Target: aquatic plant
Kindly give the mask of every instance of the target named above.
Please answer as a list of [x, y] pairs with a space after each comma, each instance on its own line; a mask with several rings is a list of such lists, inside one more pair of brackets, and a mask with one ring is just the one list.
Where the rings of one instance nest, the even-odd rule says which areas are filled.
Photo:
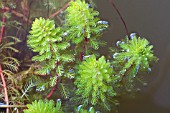
[[97, 17], [99, 14], [100, 13], [92, 9], [90, 5], [83, 0], [77, 0], [72, 2], [71, 2], [69, 6], [66, 10], [65, 22], [64, 27], [65, 28], [66, 40], [70, 41], [70, 39], [73, 44], [76, 44], [76, 53], [80, 54], [80, 61], [82, 61], [83, 57], [84, 56], [89, 54], [89, 52], [88, 51], [93, 48], [96, 50], [98, 49], [101, 44], [103, 44], [103, 42], [101, 41], [99, 41], [99, 36], [101, 36], [102, 31], [106, 29], [108, 26], [108, 22], [106, 21], [102, 21]]
[[[118, 102], [116, 96], [121, 94], [122, 88], [124, 92], [124, 86], [130, 82], [130, 84], [135, 86], [135, 84], [131, 82], [133, 78], [137, 78], [136, 75], [141, 71], [151, 71], [151, 62], [157, 59], [153, 53], [152, 46], [147, 39], [135, 36], [131, 36], [131, 39], [127, 38], [116, 43], [118, 47], [116, 51], [113, 53], [113, 59], [109, 59], [104, 56], [100, 57], [98, 52], [96, 56], [95, 50], [98, 50], [100, 46], [106, 43], [103, 41], [99, 40], [104, 30], [106, 30], [109, 26], [107, 21], [103, 21], [99, 19], [99, 12], [94, 10], [94, 5], [88, 3], [93, 3], [93, 0], [66, 0], [60, 1], [61, 4], [56, 5], [57, 1], [53, 0], [37, 1], [39, 4], [43, 4], [36, 9], [41, 10], [36, 16], [35, 10], [30, 11], [31, 4], [33, 4], [34, 0], [29, 1], [27, 0], [21, 0], [21, 7], [18, 8], [23, 10], [23, 14], [13, 8], [8, 4], [0, 4], [3, 6], [0, 10], [6, 10], [5, 13], [9, 18], [8, 12], [20, 18], [21, 23], [16, 21], [13, 23], [18, 23], [19, 27], [15, 27], [18, 29], [16, 36], [24, 37], [22, 40], [25, 41], [25, 37], [27, 37], [27, 44], [31, 51], [26, 50], [26, 55], [29, 62], [27, 66], [20, 66], [18, 69], [19, 64], [18, 60], [12, 57], [10, 52], [13, 51], [18, 52], [18, 50], [12, 47], [16, 43], [12, 43], [8, 40], [3, 43], [0, 47], [0, 62], [3, 69], [2, 71], [8, 84], [9, 99], [12, 104], [20, 104], [32, 102], [34, 103], [28, 105], [28, 109], [23, 111], [26, 113], [34, 112], [38, 113], [40, 112], [44, 113], [53, 112], [62, 112], [61, 107], [61, 101], [57, 102], [56, 107], [54, 101], [45, 101], [39, 100], [45, 97], [47, 98], [56, 100], [56, 95], [64, 99], [65, 109], [66, 112], [74, 111], [75, 106], [80, 105], [75, 110], [76, 113], [93, 113], [95, 112], [94, 108], [101, 111], [103, 107], [110, 111], [109, 104], [111, 103]], [[114, 3], [111, 0], [110, 2], [120, 17], [126, 30], [126, 35], [129, 35], [127, 27], [120, 13]], [[40, 12], [46, 12], [45, 17], [39, 17]], [[2, 20], [1, 25], [2, 30], [7, 24]], [[20, 62], [25, 63], [22, 58], [18, 55], [21, 60]], [[31, 28], [29, 36], [27, 36], [29, 28]], [[19, 70], [19, 73], [12, 73], [14, 72]], [[73, 99], [77, 100], [71, 104]], [[21, 51], [20, 50], [21, 55], [25, 54]], [[0, 95], [3, 99], [4, 99], [4, 95]], [[54, 92], [55, 96], [51, 97]], [[59, 6], [62, 8], [58, 10]], [[60, 23], [56, 20], [60, 20]], [[2, 38], [2, 32], [0, 39]], [[90, 107], [90, 110], [86, 109]], [[55, 94], [55, 90], [57, 90]], [[40, 101], [33, 101], [38, 100]]]
[[[99, 12], [95, 11], [91, 8], [90, 9], [90, 4], [85, 3], [85, 1], [77, 0], [75, 1], [70, 3], [70, 6], [65, 10], [67, 11], [66, 18], [66, 24], [65, 24], [68, 30], [68, 35], [67, 39], [70, 39], [72, 42], [73, 43], [77, 44], [85, 40], [92, 39], [90, 38], [94, 39], [92, 40], [96, 42], [95, 45], [94, 46], [92, 42], [92, 47], [95, 47], [93, 48], [98, 49], [98, 45], [96, 44], [97, 42], [94, 40], [98, 39], [93, 37], [95, 37], [95, 35], [99, 35], [100, 31], [101, 31], [105, 28], [108, 27], [108, 22], [106, 21], [100, 21], [100, 19], [96, 17], [99, 15]], [[72, 33], [73, 32], [75, 33]]]
[[75, 84], [77, 87], [76, 94], [81, 95], [83, 99], [83, 103], [86, 104], [90, 104], [95, 105], [99, 102], [101, 102], [105, 103], [106, 101], [107, 96], [115, 96], [116, 94], [116, 93], [111, 85], [112, 81], [116, 81], [117, 77], [113, 75], [114, 73], [113, 69], [111, 67], [110, 63], [106, 61], [105, 57], [103, 56], [97, 60], [95, 56], [93, 55], [92, 55], [80, 64], [78, 68], [78, 74], [79, 74], [76, 78]]
[[[32, 58], [33, 61], [37, 61], [41, 62], [41, 66], [42, 66], [38, 71], [37, 69], [37, 74], [40, 74], [45, 75], [50, 74], [50, 72], [51, 70], [56, 68], [58, 66], [57, 62], [58, 63], [62, 61], [70, 62], [74, 60], [74, 57], [70, 55], [62, 53], [61, 55], [62, 50], [68, 49], [67, 48], [71, 45], [67, 42], [62, 41], [62, 36], [61, 38], [62, 32], [59, 27], [57, 28], [55, 28], [55, 26], [54, 21], [50, 20], [46, 20], [42, 18], [38, 18], [40, 19], [35, 19], [35, 20], [32, 25], [32, 29], [28, 38], [28, 42], [27, 40], [28, 45], [33, 51], [38, 53], [38, 55], [37, 55]], [[57, 73], [59, 74], [60, 77], [61, 75], [61, 73]], [[62, 70], [58, 70], [59, 72]], [[58, 69], [60, 69], [59, 67]]]
[[56, 105], [55, 105], [54, 101], [50, 100], [51, 101], [45, 100], [47, 101], [39, 100], [38, 101], [36, 100], [30, 104], [27, 105], [28, 109], [26, 109], [25, 108], [24, 113], [63, 113], [62, 109], [61, 108], [61, 102], [58, 98]]
[[130, 80], [136, 76], [140, 70], [151, 71], [150, 64], [152, 61], [156, 61], [157, 59], [154, 55], [152, 50], [153, 46], [149, 44], [149, 41], [147, 39], [138, 37], [135, 35], [131, 37], [131, 39], [126, 38], [124, 41], [119, 41], [118, 40], [117, 45], [119, 48], [119, 52], [113, 54], [113, 66], [114, 64], [115, 68], [120, 69], [120, 70], [117, 75], [121, 76], [122, 79], [123, 77], [124, 76], [128, 76], [129, 80]]

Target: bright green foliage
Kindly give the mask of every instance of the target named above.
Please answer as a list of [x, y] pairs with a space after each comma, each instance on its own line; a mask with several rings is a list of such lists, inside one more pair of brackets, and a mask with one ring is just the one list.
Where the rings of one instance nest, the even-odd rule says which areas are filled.
[[[56, 67], [57, 72], [61, 72], [61, 71], [63, 68], [59, 66], [57, 67], [56, 63], [59, 62], [61, 63], [62, 61], [65, 62], [70, 62], [74, 60], [73, 56], [68, 54], [64, 54], [63, 51], [63, 50], [67, 49], [70, 45], [68, 42], [64, 41], [63, 40], [61, 36], [62, 32], [59, 27], [57, 28], [55, 28], [55, 26], [54, 21], [47, 19], [49, 20], [42, 19], [44, 18], [38, 18], [40, 19], [35, 19], [35, 20], [32, 25], [32, 30], [30, 31], [30, 35], [28, 38], [28, 45], [33, 51], [38, 53], [38, 55], [33, 57], [32, 60], [35, 61], [41, 62], [41, 66], [43, 66], [36, 72], [39, 74], [49, 74], [51, 70], [55, 69]], [[62, 73], [58, 73], [59, 75], [60, 77]]]
[[149, 44], [148, 39], [147, 41], [144, 37], [143, 39], [139, 37], [134, 36], [133, 38], [129, 40], [128, 38], [124, 41], [120, 42], [119, 46], [121, 50], [120, 51], [122, 52], [116, 53], [113, 55], [114, 59], [114, 66], [117, 67], [121, 68], [120, 72], [117, 74], [121, 75], [125, 75], [126, 74], [131, 78], [135, 77], [139, 70], [151, 70], [149, 65], [151, 61], [158, 59], [153, 55], [153, 51], [152, 50], [153, 46]]
[[51, 101], [45, 101], [45, 102], [41, 100], [37, 101], [32, 102], [32, 104], [29, 104], [27, 105], [28, 109], [26, 109], [25, 108], [24, 113], [63, 113], [62, 109], [61, 108], [61, 102], [59, 99], [57, 102], [55, 107], [55, 105], [54, 101], [50, 100]]
[[95, 48], [93, 49], [97, 49], [99, 48], [99, 44], [97, 41], [97, 37], [100, 36], [102, 30], [103, 30], [108, 27], [108, 22], [104, 21], [100, 21], [100, 19], [96, 17], [99, 15], [99, 12], [95, 11], [91, 8], [90, 9], [90, 4], [85, 3], [85, 1], [83, 0], [76, 0], [72, 2], [71, 2], [69, 7], [65, 10], [67, 11], [66, 18], [66, 23], [65, 23], [67, 35], [67, 40], [71, 40], [72, 42], [73, 43], [78, 44], [84, 41], [85, 39], [87, 42], [87, 38], [88, 40], [92, 40], [90, 42], [91, 47]]
[[112, 83], [114, 79], [115, 81], [115, 77], [113, 74], [113, 70], [110, 66], [110, 63], [105, 60], [104, 56], [103, 56], [97, 60], [96, 61], [96, 57], [93, 55], [89, 58], [88, 58], [84, 61], [80, 65], [78, 69], [79, 76], [76, 77], [75, 85], [77, 86], [77, 90], [76, 92], [77, 94], [82, 96], [84, 100], [84, 104], [92, 103], [90, 104], [95, 105], [98, 103], [96, 102], [100, 102], [100, 101], [104, 103], [106, 102], [106, 97], [107, 95], [111, 96], [115, 96], [116, 94], [111, 86], [111, 81]]

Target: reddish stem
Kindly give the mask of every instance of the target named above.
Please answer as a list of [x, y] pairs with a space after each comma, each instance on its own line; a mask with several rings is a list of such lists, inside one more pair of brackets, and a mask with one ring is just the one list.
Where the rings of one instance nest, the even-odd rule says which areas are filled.
[[5, 10], [9, 11], [16, 16], [20, 18], [23, 18], [24, 20], [25, 21], [31, 23], [33, 22], [27, 18], [27, 17], [20, 13], [14, 10], [9, 8], [10, 7], [6, 7], [3, 9], [7, 9]]
[[[57, 88], [59, 82], [58, 77], [58, 73], [56, 76], [56, 85], [54, 86], [53, 87], [50, 92], [46, 97], [48, 99], [51, 97]], [[58, 67], [59, 63], [60, 62], [56, 62], [56, 67]]]
[[51, 97], [57, 88], [58, 84], [58, 74], [55, 76], [57, 77], [56, 81], [56, 85], [52, 88], [50, 92], [46, 97], [48, 99]]
[[48, 17], [51, 18], [52, 18], [57, 15], [62, 11], [68, 7], [71, 1], [72, 1], [74, 0], [70, 0], [69, 2], [60, 9]]
[[[9, 104], [8, 91], [7, 90], [5, 78], [2, 72], [2, 68], [0, 63], [0, 74], [3, 85], [5, 97], [6, 105], [10, 105]], [[3, 24], [1, 28], [0, 35], [0, 44], [2, 41], [2, 39], [5, 32], [5, 26], [6, 20], [6, 16], [3, 14], [2, 22]], [[5, 6], [5, 0], [2, 0], [3, 5]], [[5, 7], [4, 9], [3, 7], [3, 13], [7, 12], [6, 11]], [[9, 108], [7, 108], [6, 111], [6, 113], [9, 113]]]
[[86, 36], [84, 39], [84, 44], [82, 49], [83, 49], [81, 53], [80, 54], [80, 61], [82, 61], [85, 54], [87, 42], [88, 42], [88, 38]]
[[[0, 35], [0, 44], [2, 42], [2, 38], [4, 34], [5, 30], [5, 28], [6, 18], [4, 14], [2, 20], [2, 25]], [[5, 7], [3, 10], [3, 13], [7, 12], [6, 11]]]
[[112, 5], [112, 6], [116, 11], [120, 18], [123, 24], [126, 31], [126, 35], [128, 36], [129, 34], [128, 29], [126, 23], [123, 18], [120, 12], [116, 6], [114, 2], [115, 1], [110, 0], [109, 1]]
[[[2, 72], [2, 68], [0, 64], [0, 74], [3, 85], [5, 96], [6, 105], [10, 105], [9, 104], [8, 91], [7, 92], [6, 82], [4, 76]], [[9, 108], [7, 108], [6, 111], [6, 113], [9, 113]]]

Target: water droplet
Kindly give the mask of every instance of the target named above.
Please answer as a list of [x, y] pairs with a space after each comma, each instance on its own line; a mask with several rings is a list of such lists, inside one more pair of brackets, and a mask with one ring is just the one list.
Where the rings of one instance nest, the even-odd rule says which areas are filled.
[[90, 57], [92, 55], [85, 55], [87, 56], [83, 56], [83, 60], [85, 60], [85, 59]]
[[94, 107], [90, 107], [89, 110], [89, 112], [91, 112], [93, 108]]
[[45, 89], [45, 87], [43, 86], [41, 88], [43, 92]]
[[57, 103], [62, 101], [61, 100], [61, 99], [57, 99]]
[[100, 28], [102, 29], [99, 29], [100, 32], [104, 30], [105, 29]]
[[100, 72], [97, 72], [97, 75], [100, 75]]
[[138, 34], [136, 33], [131, 33], [130, 35], [130, 39], [132, 39]]
[[148, 71], [151, 72], [152, 71], [151, 68], [148, 68]]
[[88, 8], [92, 5], [88, 4], [87, 7]]
[[110, 68], [114, 68], [114, 66], [110, 66]]
[[15, 111], [17, 111], [19, 109], [15, 107], [14, 110]]
[[121, 42], [121, 44], [125, 44], [125, 42]]
[[68, 34], [68, 32], [64, 32], [63, 35], [63, 36], [67, 36]]
[[100, 111], [96, 111], [95, 113], [100, 113]]
[[114, 53], [112, 57], [115, 58], [118, 54], [119, 53]]
[[82, 106], [83, 105], [79, 105], [78, 107], [78, 111], [80, 111], [80, 110]]
[[122, 41], [117, 41], [116, 44], [116, 46], [120, 46], [119, 45], [121, 42]]
[[74, 71], [75, 70], [71, 69], [69, 71], [70, 73]]
[[50, 74], [50, 71], [48, 69], [46, 73], [49, 74]]
[[103, 24], [107, 25], [109, 23], [106, 21], [100, 21], [96, 22], [99, 24]]
[[125, 58], [125, 62], [126, 60], [129, 61], [130, 59], [131, 58], [127, 57]]

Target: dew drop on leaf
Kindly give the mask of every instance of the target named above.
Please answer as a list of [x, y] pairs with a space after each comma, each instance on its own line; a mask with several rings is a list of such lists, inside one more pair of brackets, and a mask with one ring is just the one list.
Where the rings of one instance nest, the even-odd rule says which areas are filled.
[[131, 33], [130, 35], [130, 39], [132, 39], [138, 34], [136, 33]]
[[89, 110], [89, 112], [91, 112], [93, 108], [94, 107], [90, 107]]
[[117, 41], [116, 44], [116, 46], [120, 46], [119, 45], [121, 42], [122, 41]]
[[114, 53], [113, 56], [114, 59], [118, 54], [119, 53]]
[[82, 106], [83, 105], [79, 105], [78, 107], [78, 111], [80, 111], [80, 110]]
[[151, 72], [152, 71], [151, 68], [148, 68], [148, 71]]

